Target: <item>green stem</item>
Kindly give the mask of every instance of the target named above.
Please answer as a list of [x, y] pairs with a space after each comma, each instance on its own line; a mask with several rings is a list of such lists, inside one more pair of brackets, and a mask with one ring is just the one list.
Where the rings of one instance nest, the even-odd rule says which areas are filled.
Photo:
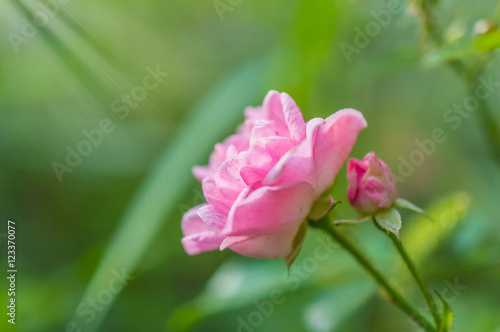
[[[435, 322], [437, 326], [440, 326], [441, 320], [440, 314], [435, 302], [432, 297], [425, 283], [416, 266], [409, 256], [405, 248], [401, 244], [399, 240], [393, 233], [389, 233], [382, 229], [380, 230], [387, 234], [388, 234], [398, 251], [405, 263], [407, 267], [416, 281], [418, 285], [433, 316]], [[375, 225], [378, 226], [376, 222], [374, 221]]]
[[311, 227], [320, 228], [327, 232], [331, 236], [348, 251], [349, 251], [360, 264], [375, 280], [387, 293], [394, 304], [408, 315], [413, 320], [422, 327], [425, 331], [432, 332], [436, 330], [428, 320], [423, 316], [404, 299], [401, 294], [394, 289], [388, 282], [384, 276], [377, 270], [357, 247], [346, 237], [336, 230], [336, 226], [332, 225], [327, 216], [317, 221], [310, 221], [309, 223]]

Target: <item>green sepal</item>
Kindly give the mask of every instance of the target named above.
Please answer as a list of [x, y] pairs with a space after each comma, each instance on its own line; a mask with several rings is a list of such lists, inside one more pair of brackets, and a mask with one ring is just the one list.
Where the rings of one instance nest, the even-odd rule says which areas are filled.
[[311, 220], [318, 220], [322, 218], [328, 214], [337, 204], [341, 203], [341, 201], [338, 201], [334, 200], [332, 195], [327, 195], [329, 196], [322, 196], [317, 199], [314, 203], [311, 209], [307, 218]]
[[395, 235], [399, 242], [401, 242], [399, 234], [402, 224], [401, 217], [399, 213], [396, 209], [392, 208], [387, 210], [383, 210], [377, 213], [374, 217], [375, 221], [380, 228], [386, 231]]

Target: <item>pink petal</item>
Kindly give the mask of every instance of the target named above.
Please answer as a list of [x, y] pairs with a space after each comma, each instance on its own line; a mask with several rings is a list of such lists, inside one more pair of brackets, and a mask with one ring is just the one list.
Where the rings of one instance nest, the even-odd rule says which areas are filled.
[[233, 156], [222, 163], [215, 173], [214, 178], [215, 183], [217, 187], [220, 191], [224, 197], [230, 200], [235, 200], [246, 185], [241, 177], [240, 173], [240, 169], [242, 156], [238, 154]]
[[258, 121], [252, 129], [250, 137], [250, 146], [253, 146], [257, 140], [264, 138], [276, 136], [276, 133], [274, 129], [273, 131], [272, 123], [269, 121]]
[[203, 222], [205, 224], [209, 227], [212, 232], [218, 233], [222, 230], [225, 224], [227, 217], [227, 215], [214, 208], [212, 205], [206, 205], [199, 208], [197, 213]]
[[229, 213], [234, 200], [230, 200], [224, 197], [215, 184], [213, 178], [205, 178], [202, 183], [202, 187], [204, 196], [207, 202], [211, 204], [215, 208], [220, 211], [226, 214]]
[[317, 182], [317, 193], [322, 194], [332, 183], [346, 159], [350, 153], [360, 131], [368, 125], [360, 112], [353, 109], [343, 109], [328, 117], [325, 121], [325, 125], [318, 127], [313, 153], [315, 165]]
[[250, 150], [241, 154], [240, 176], [247, 185], [250, 185], [256, 182], [260, 182], [266, 175], [273, 166], [274, 166], [275, 162], [272, 158], [267, 151], [258, 146], [250, 148]]
[[218, 249], [223, 240], [223, 237], [211, 231], [209, 227], [201, 219], [198, 215], [198, 211], [207, 205], [203, 204], [193, 208], [184, 214], [181, 225], [184, 236], [181, 241], [186, 252], [190, 255], [194, 255], [203, 252]]
[[264, 99], [263, 104], [264, 113], [266, 119], [275, 121], [279, 122], [283, 124], [285, 123], [285, 117], [284, 119], [283, 109], [281, 101], [281, 97], [279, 92], [272, 90], [267, 93]]
[[362, 179], [368, 168], [367, 163], [358, 160], [353, 158], [348, 160], [347, 172], [348, 178], [349, 187], [348, 185], [348, 197], [350, 201], [354, 201], [358, 194], [360, 187]]
[[283, 137], [274, 136], [265, 138], [254, 141], [254, 147], [258, 147], [263, 150], [271, 156], [276, 163], [284, 154], [296, 146], [291, 139]]
[[265, 186], [254, 190], [250, 188], [242, 193], [235, 202], [229, 214], [226, 224], [222, 233], [233, 236], [273, 232], [294, 225], [299, 225], [306, 217], [312, 205], [314, 190], [310, 184], [303, 182], [293, 182], [274, 187]]
[[325, 123], [324, 119], [316, 118], [308, 121], [306, 128], [306, 139], [297, 146], [286, 153], [270, 171], [262, 181], [263, 185], [277, 185], [294, 181], [301, 181], [309, 183], [314, 187], [316, 187], [316, 177], [315, 164], [313, 158], [313, 149], [316, 138], [316, 134], [317, 128]]
[[285, 118], [286, 123], [290, 134], [290, 138], [298, 144], [306, 138], [306, 126], [302, 115], [299, 109], [293, 99], [289, 95], [285, 93], [281, 93], [281, 102], [283, 106], [283, 110]]
[[203, 207], [208, 205], [205, 203], [192, 208], [186, 212], [183, 216], [181, 224], [181, 228], [184, 236], [190, 235], [205, 231], [209, 228], [201, 221], [198, 215], [198, 210]]
[[300, 225], [295, 225], [295, 224], [280, 230], [279, 232], [278, 232], [240, 236], [228, 236], [221, 244], [220, 250], [228, 248], [235, 252], [245, 256], [266, 259], [273, 259], [287, 256], [292, 251], [292, 243]]

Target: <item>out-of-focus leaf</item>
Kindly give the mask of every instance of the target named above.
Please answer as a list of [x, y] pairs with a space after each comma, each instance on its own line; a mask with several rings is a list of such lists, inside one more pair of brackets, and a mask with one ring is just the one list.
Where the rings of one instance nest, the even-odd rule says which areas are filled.
[[430, 67], [438, 65], [452, 60], [456, 60], [468, 58], [478, 55], [478, 50], [474, 46], [474, 40], [469, 37], [464, 37], [450, 44], [442, 46], [441, 48], [433, 50], [426, 54], [423, 60], [423, 64]]
[[432, 222], [432, 218], [422, 209], [407, 200], [402, 198], [398, 198], [396, 201], [396, 207], [397, 207], [409, 210], [419, 214], [431, 220]]
[[[197, 104], [190, 118], [186, 121], [178, 136], [139, 191], [117, 230], [89, 284], [83, 298], [95, 297], [98, 292], [105, 288], [113, 277], [112, 270], [119, 270], [131, 274], [158, 232], [168, 214], [175, 211], [179, 199], [185, 192], [193, 180], [191, 166], [201, 162], [211, 148], [230, 128], [234, 127], [241, 118], [243, 108], [257, 100], [264, 94], [260, 89], [260, 81], [266, 70], [268, 63], [267, 58], [263, 58], [242, 68], [219, 85]], [[107, 306], [89, 323], [85, 322], [80, 314], [75, 313], [73, 320], [81, 326], [85, 326], [85, 331], [96, 331], [111, 306]], [[114, 293], [109, 302], [112, 303], [119, 293]]]
[[473, 36], [465, 36], [449, 44], [445, 45], [438, 49], [430, 51], [423, 59], [424, 64], [428, 66], [434, 66], [452, 60], [460, 60], [479, 56], [486, 53], [492, 52], [500, 47], [500, 30], [496, 29], [485, 33]]
[[417, 264], [427, 257], [444, 239], [448, 237], [451, 232], [466, 215], [469, 209], [470, 203], [469, 195], [463, 192], [459, 192], [451, 195], [431, 205], [427, 210], [429, 215], [435, 222], [430, 224], [424, 217], [416, 216], [415, 219], [408, 223], [405, 223], [405, 245], [408, 252]]
[[292, 242], [292, 251], [285, 259], [288, 269], [290, 269], [291, 264], [292, 264], [299, 253], [304, 241], [307, 234], [308, 227], [309, 225], [307, 221], [303, 221], [299, 229]]
[[396, 209], [392, 208], [390, 209], [381, 211], [374, 216], [374, 218], [379, 227], [388, 232], [394, 234], [400, 242], [399, 232], [401, 228], [402, 223], [400, 214]]
[[305, 309], [303, 316], [306, 327], [312, 331], [323, 332], [335, 331], [342, 321], [348, 318], [364, 303], [375, 293], [373, 284], [366, 281], [353, 283], [337, 285], [333, 288], [321, 290], [321, 294], [309, 303]]
[[435, 291], [441, 302], [443, 311], [442, 313], [442, 317], [440, 326], [438, 328], [438, 332], [449, 332], [452, 322], [452, 312], [450, 307], [448, 304], [440, 294], [436, 291]]
[[500, 30], [496, 29], [477, 36], [474, 42], [474, 47], [478, 50], [484, 52], [490, 52], [495, 50], [499, 48], [500, 46]]

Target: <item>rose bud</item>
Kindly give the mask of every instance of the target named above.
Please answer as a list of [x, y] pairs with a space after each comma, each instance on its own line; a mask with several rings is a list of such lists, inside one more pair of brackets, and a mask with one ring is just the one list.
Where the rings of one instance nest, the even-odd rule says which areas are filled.
[[184, 235], [182, 243], [187, 253], [192, 255], [211, 250], [228, 248], [242, 255], [260, 258], [275, 258], [288, 256], [292, 251], [292, 242], [302, 223], [308, 215], [315, 200], [331, 185], [349, 154], [361, 130], [366, 127], [366, 122], [361, 113], [352, 109], [341, 110], [325, 119], [315, 118], [306, 123], [294, 101], [287, 94], [269, 91], [262, 106], [245, 109], [245, 122], [222, 143], [216, 144], [207, 166], [193, 167], [193, 173], [201, 183], [207, 203], [193, 208], [184, 215], [181, 226]]
[[392, 206], [398, 197], [398, 191], [390, 169], [385, 163], [376, 157], [374, 152], [369, 152], [362, 161], [355, 159], [348, 160], [348, 180], [349, 184], [348, 191], [348, 197], [352, 206], [362, 213], [369, 214], [373, 214], [379, 210], [388, 208]]

